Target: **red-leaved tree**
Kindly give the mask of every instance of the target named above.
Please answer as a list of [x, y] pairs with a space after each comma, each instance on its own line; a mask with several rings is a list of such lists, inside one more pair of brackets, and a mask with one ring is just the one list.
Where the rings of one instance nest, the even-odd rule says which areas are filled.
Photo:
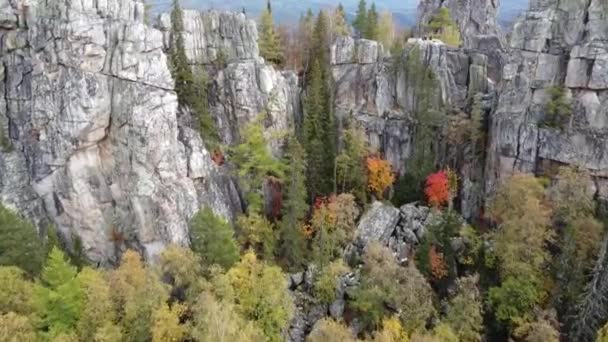
[[425, 194], [428, 202], [431, 206], [436, 207], [441, 207], [449, 202], [450, 195], [450, 191], [448, 175], [446, 171], [439, 171], [439, 172], [429, 175], [426, 180]]

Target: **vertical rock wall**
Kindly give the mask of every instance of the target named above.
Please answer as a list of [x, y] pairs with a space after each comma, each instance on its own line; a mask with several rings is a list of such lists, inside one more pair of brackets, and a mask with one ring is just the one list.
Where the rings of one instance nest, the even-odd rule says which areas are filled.
[[144, 24], [144, 3], [138, 0], [114, 0], [38, 1], [25, 8], [19, 0], [0, 0], [0, 128], [10, 144], [0, 152], [0, 200], [36, 222], [42, 230], [53, 223], [68, 242], [79, 238], [88, 257], [94, 262], [105, 263], [114, 261], [121, 249], [127, 246], [140, 249], [147, 257], [154, 257], [167, 243], [188, 244], [188, 220], [201, 205], [209, 205], [218, 213], [230, 218], [241, 206], [234, 186], [213, 164], [198, 135], [186, 128], [180, 131], [176, 118], [177, 101], [163, 48], [163, 33]]

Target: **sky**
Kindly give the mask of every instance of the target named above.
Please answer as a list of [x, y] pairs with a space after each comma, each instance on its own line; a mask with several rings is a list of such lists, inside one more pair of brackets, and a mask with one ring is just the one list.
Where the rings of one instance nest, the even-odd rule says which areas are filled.
[[[302, 13], [311, 7], [315, 12], [322, 8], [335, 7], [339, 1], [343, 4], [349, 16], [354, 16], [355, 11], [359, 0], [271, 0], [275, 20], [280, 23], [289, 23], [296, 22]], [[257, 16], [265, 5], [266, 0], [181, 0], [183, 8], [193, 8], [204, 9], [211, 8], [223, 10], [240, 11], [244, 8], [249, 15]], [[379, 10], [388, 10], [392, 12], [396, 22], [403, 26], [410, 26], [415, 23], [416, 15], [416, 10], [419, 0], [375, 0], [376, 5]], [[501, 14], [500, 19], [502, 23], [507, 23], [512, 21], [521, 11], [527, 7], [528, 0], [503, 0], [501, 6]], [[171, 0], [151, 0], [156, 6], [157, 11], [162, 11], [170, 6]], [[368, 0], [368, 4], [372, 2]]]

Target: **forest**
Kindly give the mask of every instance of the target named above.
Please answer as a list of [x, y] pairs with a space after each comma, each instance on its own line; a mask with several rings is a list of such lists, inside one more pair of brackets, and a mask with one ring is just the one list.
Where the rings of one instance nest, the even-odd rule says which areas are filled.
[[[348, 22], [341, 4], [334, 9], [304, 13], [297, 27], [275, 27], [270, 0], [258, 21], [260, 55], [278, 69], [300, 71], [304, 117], [291, 121], [289, 132], [270, 137], [265, 130], [266, 112], [240, 129], [240, 141], [232, 146], [223, 145], [216, 121], [209, 111], [207, 70], [189, 65], [184, 39], [184, 21], [179, 0], [174, 0], [171, 15], [171, 47], [168, 58], [180, 108], [187, 108], [216, 165], [230, 169], [246, 206], [234, 223], [203, 207], [189, 221], [189, 246], [169, 245], [156, 260], [144, 260], [136, 246], [128, 246], [123, 232], [114, 229], [108, 237], [122, 256], [114, 267], [104, 268], [89, 262], [76, 235], [69, 247], [52, 225], [43, 232], [11, 208], [0, 203], [0, 341], [157, 341], [286, 341], [298, 311], [319, 310], [318, 319], [306, 332], [305, 341], [431, 342], [516, 341], [536, 342], [579, 341], [608, 342], [606, 271], [603, 267], [608, 247], [605, 230], [608, 214], [605, 207], [594, 198], [593, 175], [586, 169], [566, 165], [554, 167], [542, 174], [515, 173], [502, 181], [475, 218], [464, 220], [457, 200], [464, 183], [452, 164], [439, 162], [440, 141], [446, 136], [457, 146], [465, 145], [472, 162], [483, 165], [488, 142], [488, 119], [477, 97], [471, 95], [468, 112], [455, 119], [441, 99], [438, 78], [415, 48], [402, 58], [411, 30], [397, 30], [390, 13], [378, 13], [375, 4], [361, 0], [354, 22]], [[364, 127], [354, 119], [341, 120], [335, 115], [329, 47], [336, 38], [348, 36], [378, 41], [395, 57], [393, 67], [406, 73], [414, 86], [413, 135], [415, 146], [407, 171], [401, 175], [383, 153], [370, 146]], [[398, 208], [411, 205], [428, 211], [428, 220], [405, 257], [381, 241], [363, 241], [358, 227], [371, 209], [383, 205]], [[569, 122], [574, 109], [562, 87], [551, 87], [544, 108], [543, 127], [560, 130]], [[448, 9], [443, 6], [425, 27], [424, 36], [456, 48], [463, 42], [460, 32]], [[214, 63], [216, 67], [227, 63], [221, 52]], [[277, 156], [269, 146], [279, 144], [283, 155]]]

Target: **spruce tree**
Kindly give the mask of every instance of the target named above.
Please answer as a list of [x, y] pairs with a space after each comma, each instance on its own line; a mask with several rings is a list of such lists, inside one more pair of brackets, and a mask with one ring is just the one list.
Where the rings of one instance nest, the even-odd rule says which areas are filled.
[[376, 8], [375, 2], [373, 2], [367, 14], [367, 18], [365, 28], [364, 34], [364, 38], [372, 40], [378, 40], [378, 25], [379, 17]]
[[35, 275], [39, 272], [44, 260], [45, 253], [41, 239], [39, 238], [35, 227], [31, 224], [0, 204], [0, 266], [16, 266], [24, 270], [33, 275]]
[[260, 55], [266, 60], [275, 65], [282, 65], [284, 58], [279, 35], [274, 26], [270, 1], [268, 1], [266, 9], [262, 13], [260, 21], [260, 34], [258, 42], [259, 43]]
[[308, 167], [307, 182], [308, 189], [312, 199], [320, 195], [327, 195], [334, 191], [336, 140], [335, 126], [331, 102], [330, 87], [329, 53], [328, 20], [326, 15], [322, 10], [318, 15], [313, 34], [313, 42], [309, 59], [311, 63], [306, 76], [306, 85], [305, 112], [303, 135], [303, 144], [308, 157], [307, 162]]
[[285, 259], [290, 268], [296, 269], [304, 263], [305, 259], [305, 239], [301, 225], [306, 216], [308, 209], [306, 201], [307, 196], [305, 183], [306, 179], [305, 175], [307, 169], [304, 149], [295, 138], [291, 138], [288, 143], [287, 150], [286, 163], [288, 167], [285, 185], [286, 199], [283, 204], [282, 213], [282, 220], [280, 224], [281, 237], [282, 241], [280, 252], [281, 256]]
[[213, 212], [210, 208], [206, 207], [197, 213], [192, 219], [190, 223], [190, 231], [191, 247], [194, 252], [199, 255], [204, 266], [209, 267], [215, 264], [227, 269], [239, 260], [239, 249], [234, 236], [234, 230], [228, 222], [217, 216]]
[[359, 36], [363, 36], [363, 35], [367, 28], [368, 19], [367, 18], [367, 8], [366, 1], [364, 0], [360, 0], [359, 2], [357, 11], [356, 16], [353, 22], [353, 26], [357, 32]]

